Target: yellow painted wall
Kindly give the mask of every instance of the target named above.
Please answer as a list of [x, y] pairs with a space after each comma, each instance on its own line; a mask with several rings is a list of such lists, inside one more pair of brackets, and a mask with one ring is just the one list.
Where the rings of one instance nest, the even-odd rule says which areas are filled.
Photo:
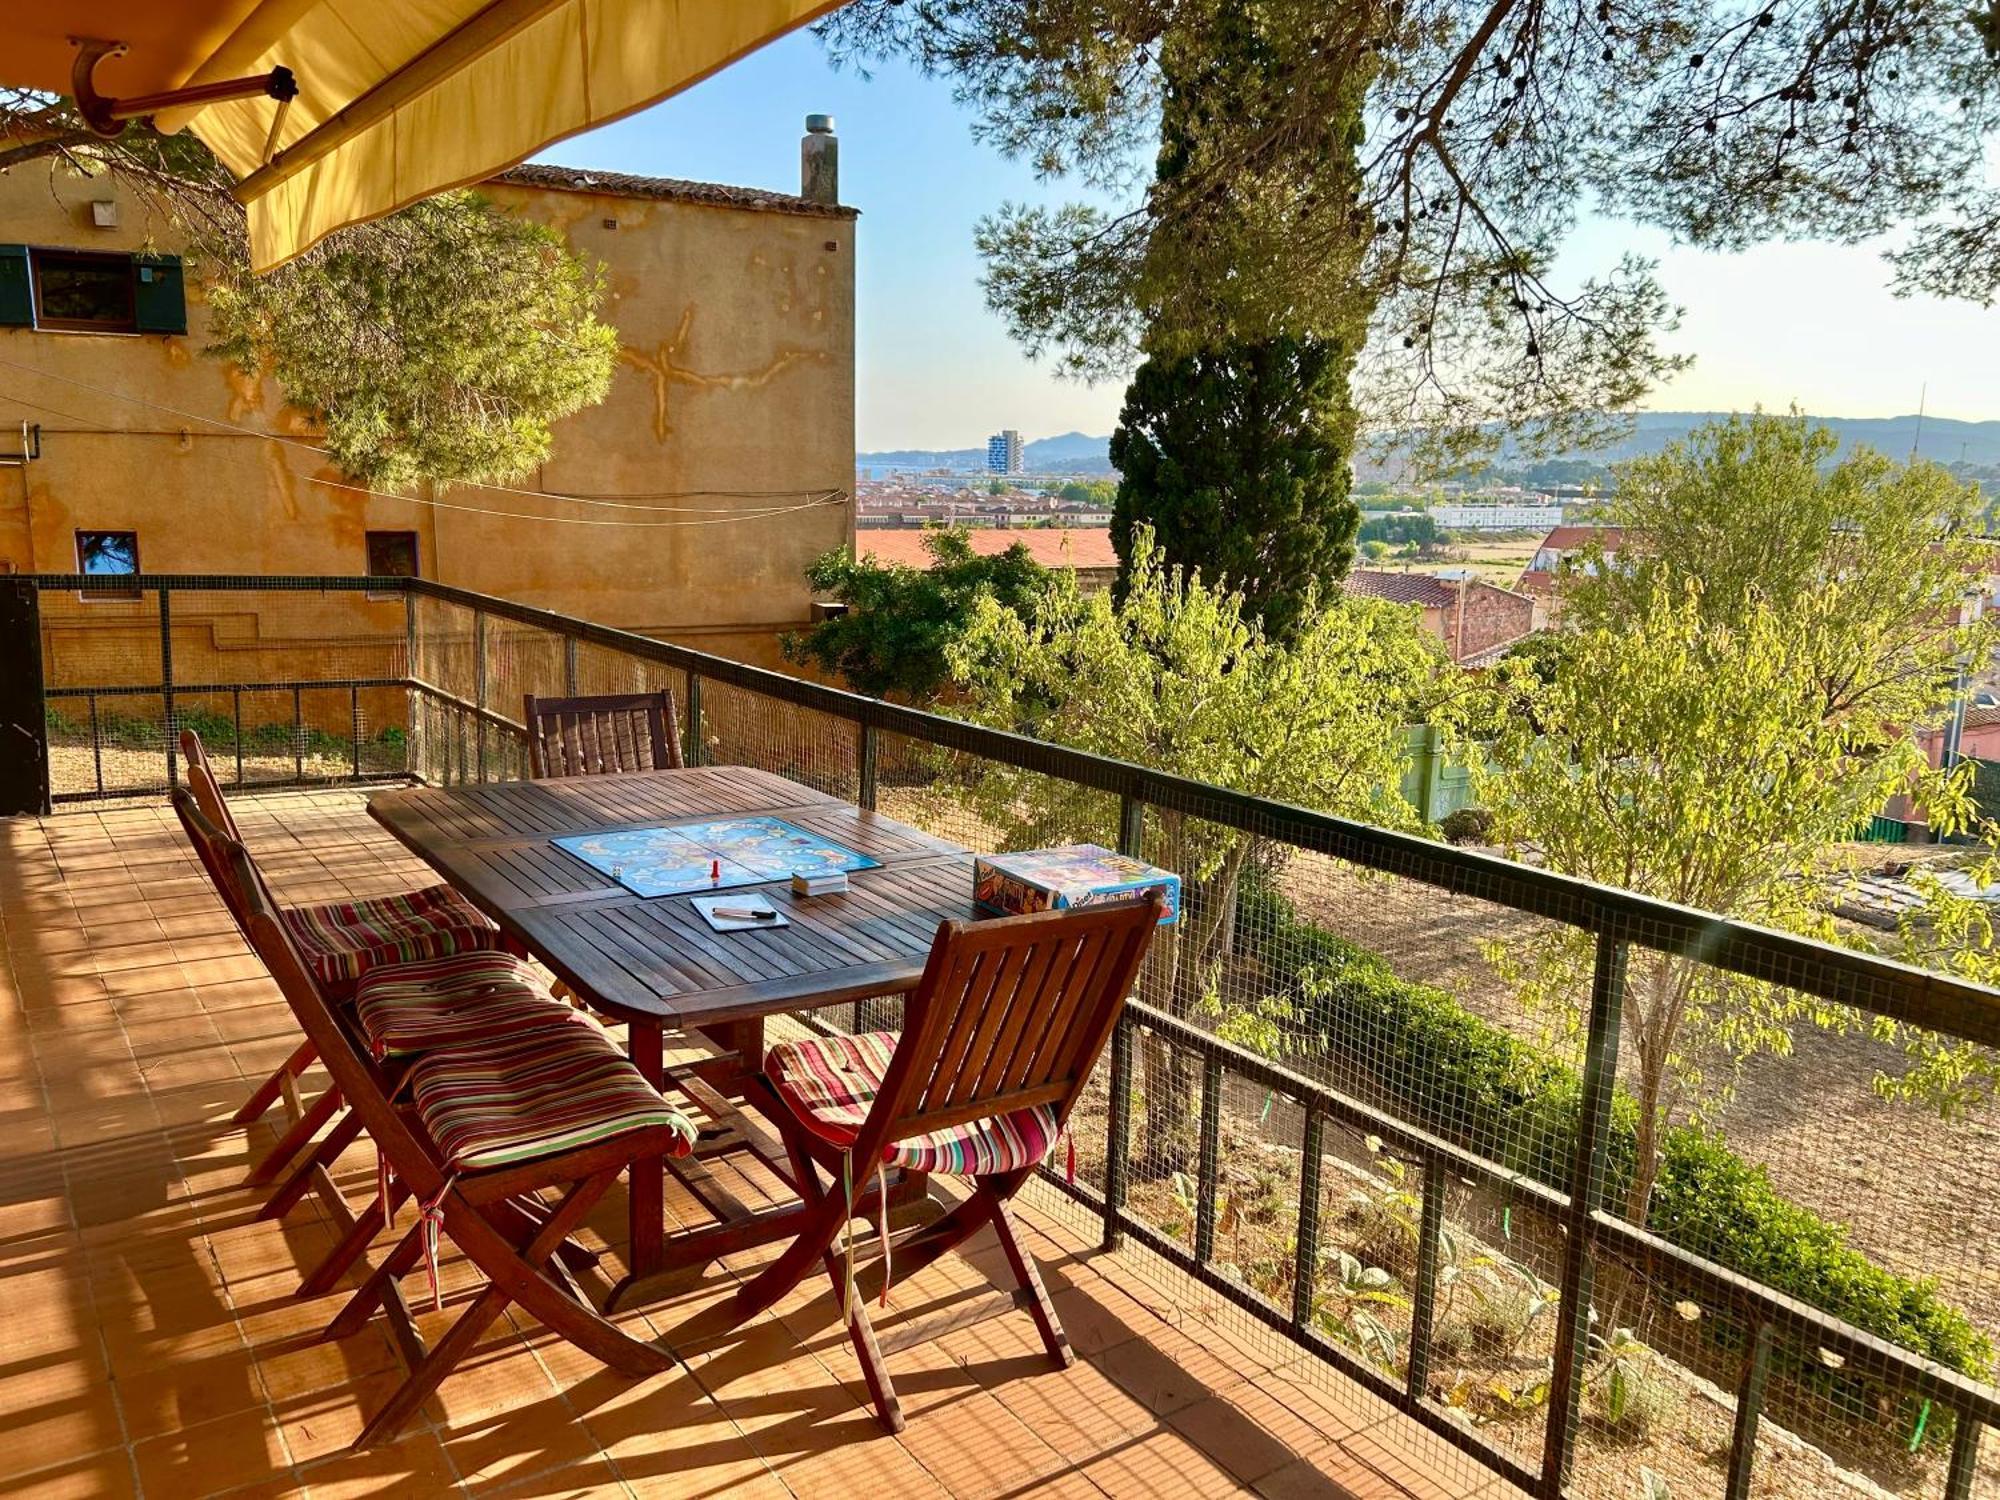
[[[73, 571], [77, 529], [134, 529], [146, 573], [361, 574], [367, 529], [417, 531], [424, 576], [771, 665], [777, 632], [807, 621], [806, 564], [852, 537], [853, 409], [853, 217], [494, 185], [494, 202], [562, 229], [579, 250], [606, 265], [606, 318], [617, 328], [622, 357], [607, 401], [558, 425], [552, 459], [517, 488], [619, 498], [646, 511], [570, 505], [465, 487], [427, 496], [449, 506], [650, 523], [611, 527], [475, 514], [328, 487], [339, 476], [310, 449], [251, 434], [311, 439], [309, 425], [281, 405], [275, 388], [202, 353], [204, 312], [191, 274], [189, 336], [75, 334], [0, 328], [0, 457], [17, 452], [22, 422], [42, 425], [40, 460], [0, 470], [0, 570]], [[177, 682], [401, 674], [401, 606], [348, 595], [258, 595], [211, 596], [174, 619]], [[0, 241], [100, 250], [174, 249], [168, 229], [112, 184], [51, 177], [40, 165], [0, 175]], [[152, 604], [47, 598], [50, 684], [159, 681]], [[93, 228], [90, 203], [118, 200], [120, 227]], [[739, 513], [801, 505], [829, 493], [838, 501], [753, 520]]]

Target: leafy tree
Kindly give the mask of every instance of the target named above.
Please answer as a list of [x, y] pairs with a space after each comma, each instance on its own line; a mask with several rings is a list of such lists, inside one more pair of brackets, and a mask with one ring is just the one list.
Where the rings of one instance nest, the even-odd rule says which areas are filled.
[[595, 316], [602, 296], [600, 273], [571, 253], [556, 233], [505, 214], [471, 193], [447, 193], [375, 222], [339, 231], [290, 265], [261, 278], [250, 274], [243, 212], [229, 195], [230, 176], [191, 133], [164, 137], [137, 123], [111, 141], [92, 135], [68, 100], [0, 89], [0, 171], [39, 164], [55, 177], [109, 177], [134, 193], [160, 237], [185, 252], [210, 304], [211, 350], [253, 374], [274, 376], [286, 400], [321, 424], [330, 460], [363, 484], [403, 486], [420, 481], [510, 481], [527, 475], [549, 452], [551, 422], [604, 398], [616, 358], [615, 333]]
[[1562, 606], [1566, 620], [1615, 628], [1645, 613], [1657, 583], [1698, 582], [1704, 620], [1739, 630], [1764, 606], [1797, 625], [1828, 717], [1867, 713], [1906, 727], [1934, 709], [1952, 683], [1967, 638], [1938, 628], [1953, 619], [1986, 565], [1978, 495], [1932, 462], [1900, 464], [1858, 445], [1836, 464], [1837, 435], [1802, 416], [1757, 414], [1709, 424], [1659, 453], [1623, 464], [1606, 518], [1626, 532], [1614, 566], [1584, 566], [1564, 576]]
[[1380, 561], [1389, 554], [1389, 543], [1379, 539], [1364, 540], [1360, 545], [1360, 550], [1369, 561]]
[[[1551, 868], [1689, 906], [1830, 939], [1836, 935], [1823, 900], [1837, 872], [1831, 853], [1894, 794], [1934, 780], [1909, 730], [1938, 721], [1951, 703], [1959, 661], [1990, 640], [1984, 626], [1954, 624], [1974, 543], [1955, 528], [1969, 499], [1929, 464], [1900, 468], [1866, 452], [1822, 472], [1823, 437], [1796, 420], [1760, 418], [1719, 424], [1623, 472], [1618, 514], [1632, 529], [1615, 565], [1580, 571], [1566, 581], [1564, 631], [1508, 676], [1513, 699], [1479, 786], [1503, 842], [1537, 851]], [[1728, 1090], [1728, 1070], [1750, 1054], [1788, 1051], [1795, 1023], [1847, 1029], [1857, 1017], [1833, 1005], [1640, 947], [1632, 950], [1623, 1022], [1639, 1109], [1637, 1162], [1626, 1211], [1643, 1223], [1665, 1123]], [[1587, 938], [1567, 933], [1490, 955], [1527, 1001], [1576, 1022], [1591, 963]]]
[[[1076, 177], [1110, 205], [1006, 206], [981, 226], [990, 298], [1025, 345], [1083, 374], [1122, 374], [1157, 310], [1201, 345], [1251, 333], [1340, 330], [1360, 304], [1373, 309], [1362, 386], [1371, 427], [1427, 431], [1426, 455], [1442, 461], [1487, 438], [1476, 426], [1487, 419], [1521, 428], [1542, 452], [1587, 446], [1677, 364], [1658, 339], [1677, 315], [1644, 261], [1628, 258], [1575, 278], [1557, 271], [1582, 206], [1667, 230], [1685, 244], [1729, 251], [1778, 236], [1860, 242], [1904, 221], [1921, 226], [1896, 261], [1900, 285], [1989, 300], [2000, 290], [2000, 208], [1986, 151], [2000, 106], [1993, 0], [1959, 7], [1909, 0], [1850, 3], [1605, 0], [1267, 0], [1260, 24], [1282, 61], [1255, 107], [1200, 122], [1195, 169], [1170, 186], [1145, 182], [1143, 162], [1167, 79], [1182, 54], [1213, 51], [1230, 7], [1222, 0], [856, 0], [821, 25], [838, 58], [900, 55], [953, 80], [985, 140], [1049, 177]], [[1321, 150], [1321, 125], [1360, 109], [1370, 125], [1357, 174]]]
[[933, 561], [926, 569], [850, 556], [843, 548], [820, 557], [806, 572], [815, 595], [830, 597], [848, 606], [847, 612], [783, 639], [786, 659], [841, 676], [860, 693], [920, 702], [933, 698], [948, 681], [947, 651], [963, 637], [981, 599], [1009, 612], [1030, 609], [1052, 578], [1020, 542], [993, 556], [976, 554], [962, 529], [942, 528], [927, 532], [922, 540]]
[[1346, 402], [1349, 360], [1332, 340], [1275, 339], [1177, 358], [1154, 358], [1141, 365], [1130, 386], [1109, 451], [1122, 476], [1112, 520], [1112, 539], [1121, 559], [1121, 584], [1136, 566], [1136, 535], [1149, 530], [1168, 562], [1202, 569], [1244, 591], [1246, 610], [1274, 634], [1285, 635], [1299, 623], [1313, 594], [1328, 595], [1351, 562], [1358, 512], [1346, 494], [1354, 418]]
[[1108, 509], [1114, 501], [1117, 491], [1117, 484], [1109, 480], [1083, 480], [1065, 482], [1057, 492], [1060, 499], [1068, 503], [1099, 506]]
[[1424, 512], [1392, 513], [1374, 516], [1361, 523], [1358, 533], [1361, 542], [1379, 541], [1394, 545], [1426, 547], [1434, 545], [1439, 539], [1439, 530], [1433, 517]]
[[261, 277], [223, 277], [210, 285], [212, 351], [276, 378], [288, 401], [319, 421], [329, 458], [362, 483], [402, 487], [424, 480], [509, 480], [529, 474], [551, 452], [551, 421], [604, 399], [617, 353], [616, 331], [596, 319], [602, 276], [568, 251], [555, 230], [494, 210], [475, 194], [460, 192], [421, 201], [359, 234], [338, 235], [299, 261]]
[[[1429, 713], [1446, 694], [1448, 662], [1410, 610], [1367, 598], [1310, 599], [1289, 639], [1278, 640], [1253, 622], [1242, 595], [1171, 563], [1143, 530], [1135, 537], [1130, 584], [1121, 599], [1084, 591], [1065, 573], [1025, 611], [1011, 610], [991, 594], [976, 601], [967, 633], [947, 651], [955, 678], [967, 693], [966, 712], [979, 721], [1256, 795], [1395, 826], [1412, 826], [1417, 815], [1400, 797], [1402, 726]], [[1155, 944], [1141, 991], [1150, 1002], [1182, 1017], [1217, 1008], [1239, 883], [1254, 860], [1276, 856], [1251, 837], [1170, 808], [1151, 809], [1147, 853], [1184, 882], [1184, 918]], [[1037, 847], [1080, 838], [1113, 839], [1118, 817], [1117, 798], [1063, 781], [994, 767], [974, 789], [979, 810], [1010, 847]], [[1147, 1160], [1169, 1170], [1186, 1155], [1193, 1076], [1185, 1064], [1158, 1050], [1147, 1052]]]

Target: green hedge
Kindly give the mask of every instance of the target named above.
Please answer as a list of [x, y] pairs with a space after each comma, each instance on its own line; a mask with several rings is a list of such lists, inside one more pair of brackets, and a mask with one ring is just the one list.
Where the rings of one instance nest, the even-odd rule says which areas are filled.
[[[1567, 1189], [1581, 1084], [1575, 1070], [1472, 1014], [1443, 990], [1399, 978], [1382, 958], [1299, 919], [1287, 900], [1259, 880], [1239, 905], [1239, 948], [1260, 958], [1268, 982], [1294, 1000], [1306, 1044], [1367, 1071], [1373, 1092], [1406, 1119], [1551, 1185]], [[1950, 1368], [1984, 1378], [1993, 1366], [1992, 1342], [1927, 1279], [1914, 1281], [1879, 1266], [1848, 1244], [1846, 1229], [1779, 1195], [1765, 1172], [1698, 1127], [1678, 1126], [1665, 1133], [1660, 1174], [1649, 1207], [1649, 1227], [1672, 1242]], [[1621, 1091], [1615, 1101], [1607, 1197], [1615, 1204], [1629, 1182], [1635, 1155], [1636, 1101]], [[1831, 1395], [1856, 1411], [1870, 1410], [1864, 1374], [1850, 1371]], [[1724, 1315], [1715, 1331], [1734, 1326]]]

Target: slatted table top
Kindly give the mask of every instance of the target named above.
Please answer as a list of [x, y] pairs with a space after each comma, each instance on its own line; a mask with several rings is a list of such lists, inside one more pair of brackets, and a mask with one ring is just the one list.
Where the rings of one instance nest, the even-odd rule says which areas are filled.
[[[973, 917], [971, 856], [957, 846], [768, 772], [746, 767], [705, 767], [543, 781], [397, 790], [372, 796], [369, 813], [586, 998], [612, 1015], [684, 1029], [910, 989], [920, 976], [940, 920]], [[555, 837], [749, 815], [772, 815], [877, 860], [880, 867], [851, 872], [847, 894], [804, 900], [793, 898], [787, 880], [736, 888], [763, 896], [790, 919], [784, 928], [717, 933], [693, 907], [693, 894], [640, 898], [552, 843]]]

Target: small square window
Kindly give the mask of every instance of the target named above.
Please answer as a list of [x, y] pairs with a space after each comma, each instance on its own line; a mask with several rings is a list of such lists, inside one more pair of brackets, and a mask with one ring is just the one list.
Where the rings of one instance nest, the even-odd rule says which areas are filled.
[[97, 332], [137, 332], [132, 256], [36, 249], [32, 252], [37, 326], [46, 329]]
[[[366, 576], [403, 578], [419, 576], [417, 534], [412, 531], [368, 531], [366, 535]], [[370, 598], [394, 598], [397, 594], [369, 591]]]
[[[80, 530], [76, 533], [78, 572], [95, 577], [136, 577], [140, 573], [139, 550], [136, 532]], [[137, 599], [141, 591], [135, 584], [129, 588], [92, 589], [83, 594], [84, 599]]]

